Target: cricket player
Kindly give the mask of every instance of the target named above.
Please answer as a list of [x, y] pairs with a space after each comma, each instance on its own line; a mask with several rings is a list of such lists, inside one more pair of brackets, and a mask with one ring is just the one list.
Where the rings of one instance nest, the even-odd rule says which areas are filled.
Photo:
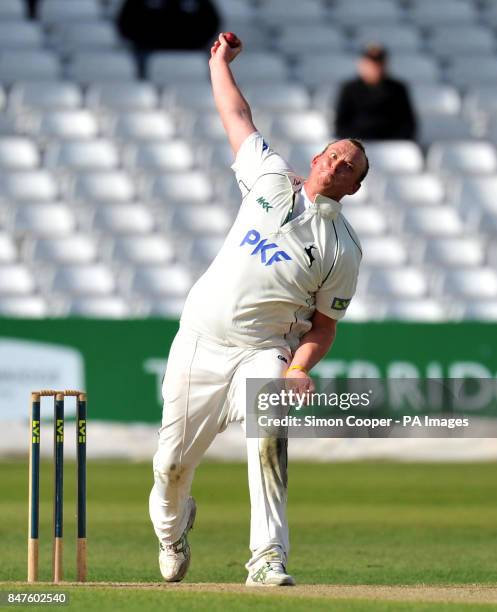
[[[355, 291], [361, 255], [360, 240], [341, 213], [341, 197], [357, 192], [369, 168], [363, 145], [352, 139], [331, 143], [311, 160], [309, 177], [305, 180], [293, 173], [284, 160], [268, 146], [253, 124], [250, 107], [237, 86], [229, 65], [241, 51], [241, 47], [231, 48], [222, 33], [211, 49], [210, 70], [215, 102], [235, 156], [233, 167], [243, 197], [239, 213], [218, 255], [188, 295], [176, 337], [172, 344], [163, 385], [164, 408], [157, 452], [154, 457], [154, 485], [150, 497], [150, 516], [160, 544], [159, 565], [165, 581], [181, 581], [187, 572], [191, 554], [186, 535], [195, 522], [196, 504], [189, 494], [195, 469], [215, 436], [231, 422], [245, 422], [246, 378], [288, 378], [299, 394], [314, 389], [308, 372], [329, 350], [335, 337], [337, 321], [343, 317]], [[287, 490], [287, 447], [285, 439], [247, 438], [248, 477], [251, 503], [250, 545], [251, 557], [247, 564], [247, 586], [282, 586], [296, 584], [286, 570], [289, 542], [286, 514]]]

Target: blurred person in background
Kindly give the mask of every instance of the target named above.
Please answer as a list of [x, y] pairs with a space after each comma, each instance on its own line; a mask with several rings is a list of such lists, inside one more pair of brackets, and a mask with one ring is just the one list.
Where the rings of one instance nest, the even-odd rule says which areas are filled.
[[335, 126], [335, 135], [339, 138], [352, 137], [364, 140], [394, 140], [405, 139], [414, 140], [416, 135], [416, 119], [406, 85], [402, 82], [389, 76], [387, 68], [387, 50], [380, 45], [372, 44], [364, 48], [358, 66], [358, 76], [343, 84], [337, 98]]
[[218, 31], [220, 20], [217, 10], [211, 0], [125, 0], [117, 19], [117, 26], [121, 35], [132, 43], [134, 47], [140, 76], [145, 77], [145, 65], [148, 57], [153, 51], [176, 50], [192, 50], [204, 48]]

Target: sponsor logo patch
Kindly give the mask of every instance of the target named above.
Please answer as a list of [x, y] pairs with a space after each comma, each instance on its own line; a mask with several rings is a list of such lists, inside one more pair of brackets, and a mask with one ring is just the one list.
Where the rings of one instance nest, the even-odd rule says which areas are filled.
[[240, 244], [240, 247], [248, 244], [256, 247], [251, 251], [250, 255], [259, 255], [261, 263], [266, 266], [270, 266], [281, 261], [290, 261], [291, 257], [284, 251], [280, 249], [276, 243], [268, 242], [268, 238], [261, 238], [260, 234], [257, 230], [253, 229], [248, 231]]
[[308, 267], [311, 268], [312, 264], [315, 260], [315, 258], [312, 252], [313, 250], [318, 248], [314, 244], [310, 244], [304, 249], [306, 254], [309, 259], [309, 263]]
[[346, 310], [351, 301], [351, 298], [348, 299], [335, 297], [332, 302], [331, 307], [332, 308], [336, 310]]
[[266, 211], [266, 212], [270, 212], [268, 211], [274, 207], [262, 196], [256, 200], [257, 203], [261, 205], [262, 209]]

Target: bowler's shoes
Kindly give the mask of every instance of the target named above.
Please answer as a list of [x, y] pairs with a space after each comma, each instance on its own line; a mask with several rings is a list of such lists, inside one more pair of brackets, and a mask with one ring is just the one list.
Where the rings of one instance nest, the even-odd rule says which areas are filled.
[[273, 561], [268, 561], [261, 565], [251, 573], [249, 573], [245, 586], [256, 587], [285, 586], [295, 586], [295, 581], [291, 575], [287, 574], [286, 569], [281, 562]]
[[186, 574], [190, 564], [191, 553], [187, 538], [187, 534], [192, 528], [195, 520], [196, 512], [196, 504], [193, 497], [189, 497], [187, 501], [189, 508], [189, 518], [185, 530], [179, 539], [174, 543], [170, 545], [166, 545], [160, 544], [159, 562], [161, 574], [166, 582], [178, 582], [182, 580]]

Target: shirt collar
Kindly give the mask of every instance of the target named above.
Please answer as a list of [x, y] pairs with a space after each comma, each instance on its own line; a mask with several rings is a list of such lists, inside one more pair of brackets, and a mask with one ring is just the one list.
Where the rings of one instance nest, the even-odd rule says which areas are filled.
[[312, 206], [323, 217], [332, 218], [336, 218], [343, 208], [341, 203], [320, 194], [316, 195], [313, 203], [309, 198], [303, 184], [301, 192], [305, 205], [306, 209]]

